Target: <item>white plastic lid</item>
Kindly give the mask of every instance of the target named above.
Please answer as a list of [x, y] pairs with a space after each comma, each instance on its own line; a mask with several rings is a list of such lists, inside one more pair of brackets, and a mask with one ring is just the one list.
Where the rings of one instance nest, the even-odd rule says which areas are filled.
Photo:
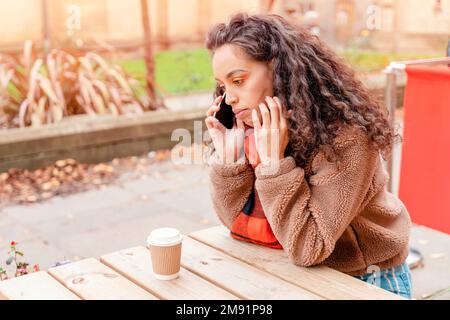
[[160, 246], [168, 246], [177, 244], [181, 242], [183, 238], [181, 234], [177, 229], [173, 228], [159, 228], [154, 230], [153, 230], [147, 239], [147, 244], [151, 245]]

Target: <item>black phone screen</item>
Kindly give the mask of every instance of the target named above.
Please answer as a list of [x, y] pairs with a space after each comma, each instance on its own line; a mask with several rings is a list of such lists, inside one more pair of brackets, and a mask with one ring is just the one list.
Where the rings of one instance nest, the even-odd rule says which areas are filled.
[[234, 125], [234, 121], [235, 115], [232, 110], [232, 107], [225, 102], [225, 95], [224, 95], [221, 102], [219, 111], [215, 112], [215, 117], [228, 129], [232, 129]]

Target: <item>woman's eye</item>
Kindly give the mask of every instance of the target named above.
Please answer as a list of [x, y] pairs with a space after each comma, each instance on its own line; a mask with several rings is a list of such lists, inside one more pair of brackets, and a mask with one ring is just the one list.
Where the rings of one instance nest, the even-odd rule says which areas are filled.
[[[242, 85], [244, 81], [241, 79], [236, 79], [238, 80], [233, 80], [233, 85], [234, 83], [237, 87], [238, 86]], [[225, 85], [218, 85], [218, 88], [224, 90], [225, 90]]]

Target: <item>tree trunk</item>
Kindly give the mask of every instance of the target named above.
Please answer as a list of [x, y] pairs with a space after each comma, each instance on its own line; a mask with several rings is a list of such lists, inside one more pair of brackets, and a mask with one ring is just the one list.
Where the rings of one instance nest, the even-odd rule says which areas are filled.
[[269, 13], [272, 9], [274, 4], [274, 0], [260, 0], [260, 6], [262, 13]]
[[[141, 9], [143, 30], [144, 40], [145, 58], [146, 70], [146, 87], [151, 103], [151, 104], [155, 104], [157, 101], [155, 90], [154, 67], [154, 58], [151, 37], [151, 30], [149, 17], [148, 12], [148, 0], [141, 0]], [[156, 107], [156, 105], [153, 106]]]
[[50, 50], [50, 38], [48, 20], [48, 1], [46, 0], [42, 0], [41, 4], [42, 14], [43, 23], [42, 28], [42, 33], [43, 47], [44, 55], [48, 54]]

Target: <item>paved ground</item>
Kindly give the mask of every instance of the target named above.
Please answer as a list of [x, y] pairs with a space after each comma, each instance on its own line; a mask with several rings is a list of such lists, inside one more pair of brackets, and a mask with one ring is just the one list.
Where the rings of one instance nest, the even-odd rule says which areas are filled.
[[[88, 257], [97, 256], [124, 248], [144, 244], [147, 236], [152, 229], [163, 226], [173, 226], [185, 233], [221, 224], [214, 214], [209, 194], [207, 167], [200, 165], [176, 165], [168, 161], [148, 165], [148, 171], [135, 178], [132, 173], [123, 175], [115, 184], [99, 189], [63, 197], [56, 197], [46, 202], [29, 205], [9, 206], [0, 211], [0, 265], [5, 265], [9, 242], [13, 240], [19, 243], [18, 247], [25, 253], [24, 260], [32, 264], [39, 263], [42, 269], [47, 269], [58, 261], [69, 260], [74, 261]], [[416, 299], [431, 296], [439, 298], [449, 298], [450, 278], [449, 270], [450, 244], [446, 235], [437, 235], [418, 228], [413, 234], [412, 244], [420, 249], [426, 257], [426, 268], [412, 272]], [[398, 181], [398, 166], [400, 158], [400, 150], [398, 146], [395, 153], [396, 171], [393, 176], [394, 181]], [[203, 104], [209, 98], [204, 95], [199, 95], [190, 102]], [[172, 109], [181, 108], [181, 103], [175, 99], [171, 103]]]
[[[207, 170], [200, 166], [179, 166], [168, 161], [149, 166], [149, 174], [144, 174], [138, 179], [127, 178], [125, 174], [118, 182], [105, 188], [72, 195], [65, 197], [56, 197], [43, 203], [5, 207], [0, 214], [0, 243], [6, 245], [12, 240], [19, 242], [19, 247], [26, 255], [26, 260], [31, 263], [39, 263], [42, 268], [47, 268], [57, 261], [67, 259], [74, 260], [99, 255], [122, 248], [143, 244], [149, 232], [154, 228], [166, 225], [176, 227], [184, 233], [220, 224], [213, 212], [208, 191]], [[6, 255], [7, 246], [0, 249], [0, 264]]]
[[412, 270], [413, 292], [415, 298], [420, 299], [441, 299], [450, 300], [450, 236], [446, 234], [421, 226], [412, 227], [410, 246], [420, 251], [424, 258], [423, 267]]

